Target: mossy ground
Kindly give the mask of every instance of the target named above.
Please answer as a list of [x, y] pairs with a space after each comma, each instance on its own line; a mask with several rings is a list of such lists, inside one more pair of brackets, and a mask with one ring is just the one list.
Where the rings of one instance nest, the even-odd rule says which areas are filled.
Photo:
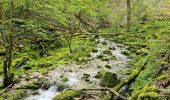
[[[50, 70], [55, 69], [58, 65], [62, 64], [66, 64], [72, 62], [81, 63], [84, 61], [83, 59], [88, 56], [89, 56], [89, 53], [92, 52], [95, 43], [88, 38], [84, 38], [77, 36], [73, 38], [72, 42], [72, 46], [73, 52], [71, 53], [70, 54], [69, 49], [66, 41], [64, 37], [61, 37], [60, 41], [62, 45], [61, 47], [51, 48], [50, 46], [54, 44], [53, 43], [49, 44], [44, 44], [46, 43], [42, 44], [47, 47], [46, 49], [46, 53], [45, 53], [42, 55], [39, 53], [42, 52], [42, 49], [34, 49], [31, 47], [35, 45], [34, 44], [27, 46], [23, 46], [25, 47], [21, 49], [23, 50], [19, 50], [15, 49], [13, 54], [12, 71], [13, 73], [14, 71], [15, 76], [21, 76], [25, 74], [26, 73], [31, 75], [31, 73], [36, 72], [42, 73], [42, 74], [47, 72]], [[3, 59], [4, 59], [1, 55], [0, 60], [0, 77], [3, 77]], [[26, 59], [26, 57], [30, 59], [17, 68], [16, 67], [25, 57]], [[10, 98], [12, 95], [8, 97]], [[0, 89], [1, 91], [3, 88]], [[27, 81], [27, 76], [26, 79]], [[29, 76], [28, 79], [29, 81]], [[49, 49], [48, 47], [49, 46]], [[1, 85], [2, 87], [2, 84]]]
[[[127, 30], [119, 28], [118, 30], [110, 30], [108, 31], [113, 31], [113, 34], [109, 36], [105, 36], [111, 40], [127, 45], [129, 50], [135, 55], [131, 58], [134, 58], [130, 61], [130, 65], [131, 65], [133, 69], [141, 67], [146, 60], [148, 60], [148, 62], [144, 69], [135, 80], [131, 85], [130, 88], [131, 91], [137, 91], [139, 90], [147, 84], [151, 84], [153, 85], [155, 80], [165, 78], [169, 75], [166, 69], [158, 73], [158, 72], [162, 66], [166, 66], [165, 65], [169, 67], [169, 63], [166, 56], [169, 49], [170, 44], [170, 29], [169, 31], [170, 25], [170, 20], [153, 20], [155, 21], [150, 21], [140, 24], [132, 24], [130, 33], [125, 31]], [[159, 76], [162, 75], [164, 76]]]

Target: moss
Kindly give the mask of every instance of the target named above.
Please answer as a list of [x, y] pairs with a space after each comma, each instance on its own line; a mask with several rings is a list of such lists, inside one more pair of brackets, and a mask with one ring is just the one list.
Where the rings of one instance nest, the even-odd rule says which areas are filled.
[[160, 80], [167, 79], [169, 77], [166, 75], [162, 75], [158, 77], [157, 76], [156, 80]]
[[89, 76], [90, 78], [90, 74], [88, 74], [84, 73], [82, 78], [81, 79], [86, 81], [90, 81]]
[[49, 81], [47, 79], [43, 78], [39, 78], [31, 82], [27, 85], [22, 87], [22, 88], [31, 89], [40, 89], [38, 88], [48, 89], [50, 86]]
[[137, 55], [142, 54], [143, 55], [147, 55], [149, 51], [148, 50], [148, 49], [143, 48], [136, 51], [136, 53]]
[[110, 94], [106, 95], [105, 95], [103, 99], [104, 100], [111, 100], [112, 99], [112, 95]]
[[144, 98], [147, 99], [145, 98], [150, 98], [150, 100], [153, 100], [155, 97], [155, 100], [156, 100], [157, 94], [156, 92], [148, 92], [144, 93], [139, 94], [139, 95], [137, 99], [138, 100], [143, 100]]
[[101, 59], [105, 56], [102, 55], [97, 55], [97, 59]]
[[104, 50], [103, 53], [106, 54], [111, 55], [111, 51], [109, 50]]
[[110, 69], [111, 67], [111, 65], [105, 65], [105, 67]]
[[26, 98], [28, 94], [26, 93], [28, 93], [27, 90], [23, 89], [18, 89], [20, 90], [12, 90], [2, 95], [2, 97], [6, 100], [22, 100]]
[[103, 40], [102, 45], [107, 45], [107, 43], [108, 42], [104, 41]]
[[65, 82], [69, 81], [68, 77], [64, 77], [63, 76], [62, 81]]
[[119, 79], [118, 81], [117, 75], [115, 73], [109, 72], [105, 72], [103, 76], [102, 76], [100, 81], [100, 85], [104, 87], [112, 87], [116, 85], [121, 81]]
[[145, 87], [140, 90], [138, 90], [134, 91], [134, 92], [130, 98], [130, 100], [144, 100], [142, 98], [146, 97], [155, 98], [157, 95], [157, 93], [156, 93], [158, 89], [159, 88], [151, 87], [153, 86], [148, 86], [146, 85]]
[[116, 48], [114, 47], [109, 47], [109, 50], [116, 50]]
[[130, 56], [130, 52], [128, 51], [124, 51], [121, 53], [127, 56]]
[[76, 97], [77, 97], [81, 95], [81, 92], [74, 90], [68, 90], [64, 91], [58, 95], [57, 95], [51, 100], [73, 100], [75, 96]]
[[95, 48], [91, 51], [93, 52], [97, 52], [99, 51]]
[[100, 79], [101, 79], [104, 74], [106, 71], [102, 70], [98, 72], [94, 77]]

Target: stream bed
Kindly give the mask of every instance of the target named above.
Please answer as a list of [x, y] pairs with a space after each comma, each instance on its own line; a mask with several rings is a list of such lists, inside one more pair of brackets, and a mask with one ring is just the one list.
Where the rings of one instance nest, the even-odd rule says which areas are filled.
[[[90, 57], [84, 58], [86, 60], [81, 64], [77, 64], [73, 62], [69, 64], [63, 65], [59, 65], [55, 70], [48, 72], [47, 77], [48, 78], [50, 82], [57, 81], [57, 84], [63, 83], [63, 79], [65, 78], [65, 83], [67, 87], [64, 88], [67, 89], [72, 89], [77, 90], [85, 88], [91, 88], [89, 89], [96, 88], [101, 88], [100, 83], [99, 85], [100, 79], [95, 78], [95, 76], [99, 71], [103, 70], [115, 73], [117, 74], [119, 79], [122, 80], [123, 80], [127, 78], [127, 75], [122, 74], [122, 71], [125, 71], [130, 69], [128, 66], [128, 62], [130, 59], [121, 52], [123, 52], [127, 51], [125, 46], [115, 43], [112, 41], [107, 40], [101, 37], [99, 37], [99, 38], [95, 40], [97, 44], [96, 46], [96, 50], [90, 54]], [[49, 89], [46, 90], [42, 89], [37, 90], [38, 94], [36, 95], [32, 95], [26, 98], [26, 100], [52, 100], [52, 99], [55, 95], [60, 93], [59, 86], [55, 85], [51, 85]], [[83, 77], [84, 75], [89, 76], [88, 79], [89, 80], [84, 80]], [[102, 98], [96, 98], [96, 100], [100, 100]]]

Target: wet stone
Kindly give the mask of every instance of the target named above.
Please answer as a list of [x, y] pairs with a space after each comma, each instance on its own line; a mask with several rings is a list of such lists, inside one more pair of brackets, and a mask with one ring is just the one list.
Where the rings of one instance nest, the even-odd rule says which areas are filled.
[[81, 79], [85, 81], [90, 81], [89, 76], [90, 78], [90, 74], [88, 74], [84, 73], [82, 78]]
[[119, 83], [121, 81], [117, 78], [117, 74], [110, 72], [105, 72], [103, 76], [102, 76], [100, 81], [100, 85], [104, 87], [113, 87]]

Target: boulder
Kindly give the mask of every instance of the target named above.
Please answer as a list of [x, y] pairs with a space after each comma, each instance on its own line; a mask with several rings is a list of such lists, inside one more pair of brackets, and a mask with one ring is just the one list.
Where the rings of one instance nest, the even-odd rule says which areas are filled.
[[117, 74], [110, 72], [105, 72], [103, 76], [102, 76], [100, 81], [100, 85], [104, 87], [109, 87], [110, 88], [115, 86], [121, 81], [117, 78]]

